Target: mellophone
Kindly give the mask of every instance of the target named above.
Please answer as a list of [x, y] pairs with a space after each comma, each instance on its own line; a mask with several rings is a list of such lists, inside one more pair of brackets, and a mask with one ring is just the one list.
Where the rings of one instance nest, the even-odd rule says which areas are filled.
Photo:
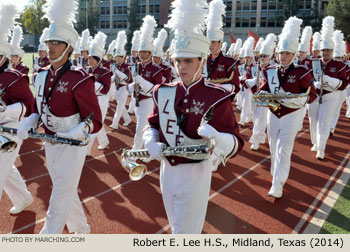
[[[84, 130], [85, 139], [84, 140], [80, 140], [62, 137], [56, 135], [52, 135], [43, 133], [40, 133], [32, 130], [28, 132], [29, 137], [37, 139], [45, 140], [44, 141], [56, 144], [66, 144], [76, 146], [86, 146], [89, 142], [90, 138], [88, 133]], [[17, 143], [3, 136], [0, 136], [0, 151], [6, 152], [10, 152], [14, 150], [17, 146]], [[15, 128], [4, 127], [0, 125], [0, 132], [8, 133], [9, 134], [13, 135], [17, 135], [17, 129]], [[92, 122], [94, 114], [92, 113], [91, 115], [84, 120], [85, 125], [89, 125]]]
[[[134, 150], [123, 148], [120, 150], [122, 153], [122, 166], [129, 169], [129, 176], [131, 180], [136, 181], [142, 179], [145, 175], [147, 171], [147, 167], [145, 165], [134, 162], [137, 158], [145, 162], [150, 161], [150, 155], [147, 149]], [[164, 146], [161, 151], [161, 155], [165, 157], [167, 156], [188, 157], [186, 158], [195, 156], [202, 160], [208, 159], [209, 155], [211, 154], [215, 147], [215, 139], [207, 139], [208, 144], [198, 145], [174, 146]]]

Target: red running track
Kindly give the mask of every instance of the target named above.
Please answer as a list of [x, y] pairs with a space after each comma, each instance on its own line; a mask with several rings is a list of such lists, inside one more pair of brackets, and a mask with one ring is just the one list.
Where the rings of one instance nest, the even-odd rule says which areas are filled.
[[[311, 218], [322, 202], [324, 196], [311, 213], [304, 225], [297, 226], [302, 217], [335, 172], [339, 170], [334, 180], [339, 177], [349, 159], [349, 128], [350, 120], [344, 117], [345, 112], [343, 107], [335, 134], [328, 139], [325, 160], [321, 162], [315, 158], [315, 153], [310, 151], [311, 146], [307, 116], [304, 120], [304, 130], [298, 133], [293, 152], [290, 175], [284, 188], [283, 198], [276, 200], [267, 196], [271, 183], [269, 151], [268, 144], [261, 145], [260, 151], [252, 151], [248, 142], [252, 132], [252, 125], [248, 124], [240, 130], [245, 143], [245, 147], [236, 158], [230, 160], [226, 167], [220, 166], [217, 172], [213, 173], [210, 199], [203, 233], [233, 233], [250, 234], [271, 233], [282, 234], [295, 232], [302, 233]], [[169, 233], [168, 223], [162, 201], [159, 185], [159, 164], [154, 161], [148, 164], [149, 174], [140, 181], [136, 182], [131, 182], [126, 171], [121, 165], [119, 148], [132, 145], [135, 121], [128, 127], [120, 126], [119, 131], [112, 131], [107, 127], [111, 122], [111, 116], [116, 107], [112, 105], [107, 116], [106, 123], [110, 145], [103, 151], [97, 150], [97, 143], [93, 146], [92, 156], [87, 157], [78, 190], [92, 233], [110, 234], [133, 233]], [[5, 192], [0, 205], [0, 233], [38, 233], [42, 228], [48, 206], [52, 183], [46, 169], [43, 146], [39, 140], [26, 140], [22, 146], [20, 154], [15, 163], [26, 182], [29, 191], [33, 194], [34, 202], [31, 206], [18, 215], [10, 215], [9, 210], [12, 205]], [[335, 182], [331, 182], [326, 194]]]

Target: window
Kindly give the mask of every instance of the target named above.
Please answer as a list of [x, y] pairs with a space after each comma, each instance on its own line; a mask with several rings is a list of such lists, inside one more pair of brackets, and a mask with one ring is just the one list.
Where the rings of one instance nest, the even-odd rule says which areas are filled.
[[241, 27], [241, 23], [240, 18], [236, 18], [236, 27]]
[[242, 21], [242, 27], [249, 27], [249, 19], [247, 18], [243, 18]]
[[101, 7], [101, 15], [107, 14], [106, 13], [105, 7]]
[[266, 27], [266, 17], [261, 17], [260, 26], [262, 27]]
[[118, 6], [118, 12], [116, 13], [121, 14], [123, 13], [123, 9], [122, 6]]
[[268, 18], [268, 27], [275, 27], [275, 19], [273, 18]]
[[117, 14], [117, 7], [115, 5], [113, 8], [113, 14]]
[[159, 13], [159, 5], [157, 3], [155, 6], [155, 13]]
[[226, 11], [232, 11], [232, 2], [227, 2], [226, 5], [227, 6]]
[[225, 23], [226, 27], [231, 27], [231, 18], [226, 18]]
[[100, 28], [103, 28], [101, 29], [105, 28], [105, 21], [101, 21], [100, 24]]

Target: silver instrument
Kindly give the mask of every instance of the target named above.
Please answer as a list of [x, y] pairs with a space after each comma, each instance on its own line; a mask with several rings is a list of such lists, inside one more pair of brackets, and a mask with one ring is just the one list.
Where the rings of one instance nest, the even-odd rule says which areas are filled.
[[[145, 149], [137, 150], [125, 149], [121, 149], [122, 155], [122, 166], [129, 169], [129, 176], [131, 180], [135, 181], [139, 180], [143, 178], [147, 171], [147, 167], [145, 165], [136, 163], [135, 160], [139, 159], [145, 162], [150, 161], [150, 157], [149, 152]], [[161, 151], [161, 155], [165, 157], [168, 156], [172, 156], [183, 157], [187, 158], [195, 156], [199, 159], [203, 159], [203, 160], [208, 158], [208, 154], [211, 154], [215, 147], [215, 139], [209, 139], [208, 144], [202, 145], [196, 145], [176, 146], [172, 146], [168, 147], [164, 146]]]
[[[12, 141], [6, 137], [2, 136], [0, 136], [0, 151], [3, 152], [11, 152], [16, 149], [17, 145], [18, 144], [14, 141]], [[0, 129], [1, 131], [1, 127], [0, 125]]]
[[0, 89], [0, 112], [4, 112], [6, 109], [6, 103], [1, 99], [5, 93], [6, 89], [7, 88], [2, 88], [4, 89]]

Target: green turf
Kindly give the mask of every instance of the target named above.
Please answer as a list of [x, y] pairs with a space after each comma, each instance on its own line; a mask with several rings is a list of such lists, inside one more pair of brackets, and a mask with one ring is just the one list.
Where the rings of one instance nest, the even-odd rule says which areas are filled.
[[[32, 71], [33, 60], [32, 57], [33, 53], [25, 53], [25, 54], [22, 60], [25, 66], [26, 65], [30, 70], [29, 74], [30, 73], [31, 75]], [[38, 57], [38, 54], [36, 53], [35, 52], [34, 57]]]
[[350, 234], [350, 178], [332, 210], [322, 228], [320, 231], [320, 234]]

